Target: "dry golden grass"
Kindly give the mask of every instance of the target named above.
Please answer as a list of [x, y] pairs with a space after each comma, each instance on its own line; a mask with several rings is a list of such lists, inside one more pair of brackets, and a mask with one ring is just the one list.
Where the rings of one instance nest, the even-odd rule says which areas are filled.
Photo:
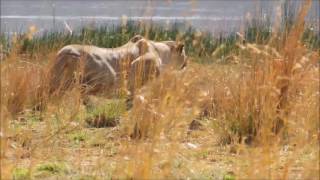
[[[45, 63], [54, 59], [54, 52], [45, 57], [36, 57], [32, 59], [13, 51], [1, 65], [1, 179], [51, 178], [66, 179], [216, 179], [319, 179], [319, 145], [320, 141], [319, 118], [319, 52], [310, 51], [299, 41], [303, 31], [303, 19], [308, 9], [307, 4], [300, 13], [295, 26], [291, 31], [280, 49], [276, 48], [281, 43], [274, 38], [265, 46], [239, 42], [240, 52], [230, 56], [234, 63], [223, 65], [219, 64], [205, 65], [190, 63], [187, 69], [179, 72], [167, 70], [162, 73], [159, 78], [149, 83], [137, 92], [132, 110], [126, 112], [116, 111], [120, 119], [120, 125], [110, 128], [89, 128], [85, 120], [93, 114], [81, 102], [81, 93], [77, 86], [58, 99], [50, 98], [47, 92], [46, 80], [50, 64]], [[99, 103], [93, 103], [92, 108], [104, 107], [104, 101], [116, 107], [122, 107], [121, 101], [107, 100], [102, 97], [95, 97]], [[199, 129], [190, 130], [189, 125], [195, 118], [201, 125]], [[45, 108], [39, 110], [39, 103], [45, 103]]]

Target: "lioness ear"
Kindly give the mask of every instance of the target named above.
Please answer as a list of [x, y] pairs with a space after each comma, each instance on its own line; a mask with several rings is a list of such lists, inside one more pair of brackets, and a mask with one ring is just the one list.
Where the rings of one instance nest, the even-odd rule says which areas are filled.
[[145, 54], [148, 50], [148, 42], [144, 39], [142, 39], [138, 41], [137, 44], [139, 51], [140, 55], [141, 55]]
[[184, 48], [184, 44], [182, 43], [178, 43], [176, 46], [176, 51], [180, 53], [182, 53], [182, 52]]
[[144, 37], [140, 35], [136, 35], [130, 39], [130, 43], [131, 42], [135, 43], [144, 38]]

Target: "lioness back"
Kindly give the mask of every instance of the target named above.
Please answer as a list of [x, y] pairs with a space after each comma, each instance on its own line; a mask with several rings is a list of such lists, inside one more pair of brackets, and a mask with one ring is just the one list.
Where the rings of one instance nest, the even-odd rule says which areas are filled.
[[[73, 81], [75, 79], [75, 75], [81, 74], [80, 78], [81, 78], [80, 82], [87, 87], [87, 90], [92, 93], [99, 91], [103, 88], [107, 87], [111, 88], [115, 85], [116, 77], [116, 73], [112, 65], [104, 55], [105, 50], [101, 48], [95, 46], [79, 45], [74, 44], [72, 45], [68, 45], [64, 47], [58, 52], [57, 57], [54, 63], [51, 74], [52, 75], [51, 84], [52, 92], [58, 88], [67, 89]], [[115, 59], [117, 58], [115, 55]]]
[[58, 89], [67, 89], [75, 79], [75, 74], [81, 74], [81, 79], [80, 83], [90, 89], [88, 93], [102, 92], [107, 93], [109, 89], [113, 89], [120, 85], [119, 79], [126, 76], [124, 72], [129, 71], [130, 63], [135, 59], [140, 56], [139, 41], [144, 38], [140, 35], [136, 35], [127, 43], [122, 46], [115, 48], [101, 48], [96, 46], [73, 44], [65, 46], [57, 53], [57, 57], [51, 70], [50, 91], [54, 91]]

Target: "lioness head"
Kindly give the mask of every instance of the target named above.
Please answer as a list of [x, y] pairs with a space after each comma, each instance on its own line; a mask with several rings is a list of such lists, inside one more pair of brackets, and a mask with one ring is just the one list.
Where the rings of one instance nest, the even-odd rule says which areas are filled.
[[144, 37], [140, 35], [136, 35], [130, 39], [129, 42], [135, 43], [144, 38]]
[[170, 56], [171, 56], [170, 59], [171, 62], [169, 63], [172, 65], [176, 68], [181, 69], [185, 68], [187, 64], [187, 57], [185, 53], [185, 51], [184, 44], [179, 42], [171, 41], [166, 41], [162, 42], [169, 46], [171, 51]]
[[131, 42], [135, 42], [134, 44], [138, 47], [140, 56], [148, 52], [148, 53], [152, 53], [158, 55], [161, 60], [160, 64], [165, 65], [169, 65], [174, 68], [177, 69], [182, 69], [186, 67], [187, 63], [187, 57], [185, 53], [184, 44], [179, 42], [173, 41], [164, 41], [158, 42], [150, 40], [147, 39], [140, 35], [135, 35], [131, 40]]

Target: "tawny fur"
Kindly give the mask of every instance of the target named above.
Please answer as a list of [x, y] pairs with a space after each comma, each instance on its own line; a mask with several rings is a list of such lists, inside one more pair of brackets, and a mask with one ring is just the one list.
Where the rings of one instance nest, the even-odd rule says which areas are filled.
[[176, 66], [178, 69], [182, 67], [186, 64], [186, 57], [184, 51], [183, 45], [177, 43], [173, 41], [169, 41], [157, 42], [148, 40], [139, 35], [136, 35], [127, 43], [120, 47], [114, 48], [102, 48], [94, 46], [84, 45], [68, 45], [64, 47], [58, 52], [57, 57], [51, 70], [50, 89], [50, 93], [58, 92], [62, 92], [68, 89], [73, 82], [79, 82], [83, 87], [85, 94], [96, 94], [98, 93], [109, 94], [114, 90], [122, 86], [124, 81], [128, 80], [129, 89], [131, 93], [138, 87], [140, 87], [150, 80], [159, 75], [162, 68], [166, 67], [168, 65]]

